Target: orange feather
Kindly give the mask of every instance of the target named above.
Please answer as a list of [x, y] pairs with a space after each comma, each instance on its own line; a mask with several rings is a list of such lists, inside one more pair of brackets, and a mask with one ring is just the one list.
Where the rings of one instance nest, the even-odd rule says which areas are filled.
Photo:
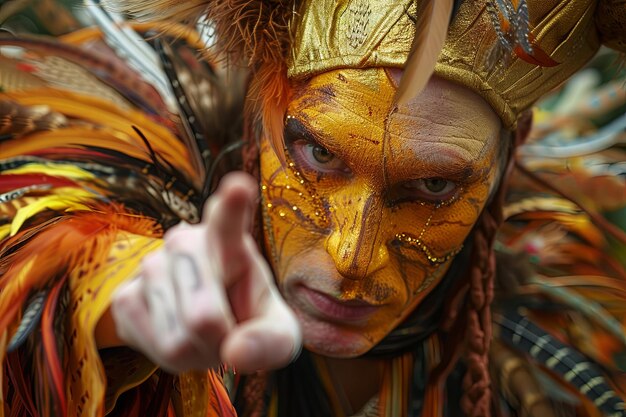
[[[160, 236], [161, 230], [154, 220], [125, 212], [123, 206], [94, 206], [93, 211], [78, 212], [54, 222], [50, 222], [27, 234], [27, 239], [12, 239], [3, 245], [3, 250], [0, 254], [0, 270], [7, 269], [0, 279], [0, 291], [4, 295], [0, 299], [0, 333], [6, 329], [15, 319], [21, 306], [31, 290], [43, 288], [62, 272], [71, 270], [83, 262], [83, 258], [90, 253], [97, 253], [104, 257], [115, 240], [116, 232], [122, 230], [145, 236]], [[9, 255], [5, 255], [12, 248], [20, 248]], [[28, 239], [35, 235], [37, 239]]]
[[209, 404], [208, 415], [213, 415], [223, 417], [236, 417], [237, 415], [235, 410], [230, 400], [227, 392], [223, 384], [222, 380], [216, 372], [212, 370], [208, 370], [208, 383], [211, 393], [209, 397]]

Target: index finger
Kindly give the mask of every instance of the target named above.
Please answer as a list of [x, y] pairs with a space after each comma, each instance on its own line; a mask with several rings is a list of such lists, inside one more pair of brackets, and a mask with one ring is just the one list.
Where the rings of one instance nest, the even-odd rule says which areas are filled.
[[249, 235], [253, 212], [253, 208], [257, 201], [258, 195], [258, 183], [252, 176], [242, 172], [235, 172], [227, 175], [223, 178], [216, 192], [209, 200], [206, 206], [203, 221], [207, 228], [209, 247], [213, 259], [217, 260], [226, 283], [231, 283], [244, 274], [249, 267], [250, 260], [244, 242], [244, 236]]

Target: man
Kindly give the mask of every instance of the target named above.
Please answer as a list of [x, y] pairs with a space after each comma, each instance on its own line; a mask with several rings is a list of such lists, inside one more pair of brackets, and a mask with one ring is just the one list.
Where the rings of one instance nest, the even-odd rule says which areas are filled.
[[[17, 382], [7, 395], [10, 410], [46, 408], [73, 414], [182, 414], [230, 413], [222, 392], [214, 373], [187, 372], [225, 364], [243, 373], [282, 367], [295, 358], [303, 341], [305, 351], [295, 363], [274, 374], [257, 373], [232, 383], [231, 394], [241, 414], [296, 415], [429, 415], [489, 415], [492, 408], [554, 415], [551, 399], [531, 372], [525, 392], [515, 392], [514, 376], [502, 377], [492, 389], [487, 361], [491, 338], [494, 261], [491, 247], [499, 224], [503, 181], [511, 162], [510, 150], [526, 136], [529, 121], [519, 116], [541, 94], [559, 83], [591, 57], [599, 45], [593, 14], [611, 10], [607, 3], [555, 5], [463, 2], [455, 14], [433, 77], [420, 95], [398, 102], [403, 73], [424, 4], [357, 1], [351, 2], [304, 2], [300, 5], [272, 4], [214, 5], [208, 11], [224, 46], [241, 42], [241, 54], [251, 70], [245, 134], [259, 157], [260, 209], [267, 262], [250, 230], [258, 198], [256, 181], [241, 173], [227, 175], [205, 205], [200, 224], [171, 226], [163, 238], [151, 212], [184, 211], [174, 198], [193, 194], [194, 154], [159, 125], [161, 112], [151, 119], [77, 96], [72, 102], [99, 108], [102, 120], [86, 117], [94, 126], [67, 140], [80, 125], [67, 121], [57, 143], [70, 154], [63, 157], [48, 144], [44, 153], [33, 138], [20, 147], [13, 137], [6, 152], [9, 179], [17, 181], [34, 172], [46, 174], [45, 187], [19, 191], [45, 195], [26, 213], [16, 205], [6, 228], [3, 306], [5, 335], [14, 335], [19, 311], [31, 288], [45, 291], [41, 350], [17, 350], [8, 357], [8, 374], [19, 375], [21, 359], [32, 355], [41, 372], [41, 397], [31, 401]], [[611, 379], [566, 350], [543, 359], [583, 397], [578, 413], [594, 408], [619, 414], [618, 379]], [[514, 358], [527, 329], [522, 317], [509, 338], [507, 323], [517, 312], [503, 309], [499, 336], [513, 345], [498, 349], [499, 357]], [[530, 354], [539, 357], [550, 348], [560, 350], [557, 340], [546, 333], [530, 343]], [[53, 326], [54, 308], [64, 305], [62, 293], [67, 293], [68, 329]], [[594, 388], [566, 375], [580, 364], [589, 369]], [[56, 111], [77, 117], [70, 104], [51, 94], [46, 96]], [[170, 3], [150, 4], [151, 9], [185, 18]], [[68, 254], [39, 270], [41, 259], [50, 260], [51, 248]], [[74, 170], [61, 181], [64, 159], [77, 163]], [[136, 171], [146, 174], [146, 193], [138, 182]], [[137, 195], [132, 195], [111, 175], [120, 176]], [[558, 366], [570, 360], [579, 361], [564, 373]], [[157, 371], [144, 357], [122, 346], [139, 351], [163, 369]], [[71, 250], [76, 239], [85, 239], [85, 248]], [[66, 345], [55, 349], [55, 329]], [[257, 36], [259, 19], [270, 27]], [[181, 373], [173, 380], [164, 370]], [[204, 5], [188, 8], [198, 15]], [[122, 364], [133, 364], [126, 376]], [[68, 364], [65, 378], [60, 364]], [[10, 97], [25, 102], [17, 92]]]

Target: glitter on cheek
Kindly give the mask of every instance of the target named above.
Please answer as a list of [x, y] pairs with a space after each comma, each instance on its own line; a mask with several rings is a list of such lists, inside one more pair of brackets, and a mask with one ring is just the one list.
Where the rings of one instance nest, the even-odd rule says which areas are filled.
[[278, 278], [286, 276], [289, 265], [304, 251], [310, 250], [312, 244], [325, 237], [329, 231], [329, 215], [328, 204], [321, 198], [316, 190], [324, 188], [305, 180], [292, 161], [287, 158], [287, 164], [282, 165], [275, 153], [267, 141], [263, 140], [261, 144], [261, 184], [262, 212], [266, 249], [272, 260], [274, 269]]
[[[264, 149], [262, 160], [262, 185], [261, 190], [264, 197], [264, 205], [270, 217], [276, 217], [293, 224], [298, 224], [316, 233], [325, 233], [329, 226], [328, 205], [315, 189], [321, 187], [305, 179], [287, 155], [287, 167], [282, 167], [272, 150]], [[268, 171], [272, 175], [265, 175]]]

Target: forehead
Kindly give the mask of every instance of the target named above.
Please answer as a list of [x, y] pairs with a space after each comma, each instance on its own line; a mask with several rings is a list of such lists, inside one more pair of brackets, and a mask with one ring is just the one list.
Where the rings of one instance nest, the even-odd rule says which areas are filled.
[[[395, 109], [394, 100], [399, 74], [391, 70], [378, 68], [363, 70], [346, 69], [328, 72], [314, 77], [295, 89], [295, 96], [288, 110], [290, 115], [297, 118], [315, 134], [317, 140], [339, 155], [344, 150], [361, 155], [365, 158], [376, 158], [376, 154], [385, 151], [390, 158], [412, 155], [422, 159], [447, 155], [454, 159], [475, 160], [483, 157], [496, 141], [500, 130], [500, 121], [490, 107], [476, 94], [462, 87], [447, 81], [433, 77], [423, 92], [404, 106]], [[383, 149], [383, 142], [388, 148]]]

